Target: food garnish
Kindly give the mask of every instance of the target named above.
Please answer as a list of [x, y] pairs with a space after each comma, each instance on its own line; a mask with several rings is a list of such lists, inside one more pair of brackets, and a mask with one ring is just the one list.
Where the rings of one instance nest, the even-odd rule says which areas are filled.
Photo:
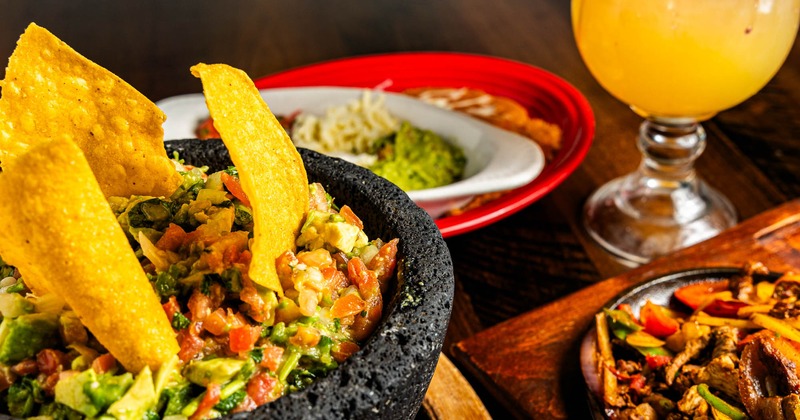
[[168, 197], [180, 184], [180, 177], [165, 153], [162, 126], [165, 116], [156, 105], [119, 77], [79, 54], [44, 28], [31, 23], [21, 37], [9, 61], [0, 99], [0, 160], [4, 166], [14, 157], [36, 144], [57, 138], [65, 138], [74, 142], [81, 148], [94, 173], [105, 196], [140, 194]]
[[667, 308], [648, 301], [640, 308], [638, 318], [627, 304], [605, 310], [596, 317], [597, 343], [595, 358], [605, 414], [611, 418], [729, 418], [782, 419], [797, 418], [800, 408], [800, 328], [800, 277], [790, 272], [775, 277], [760, 263], [745, 264], [741, 272], [727, 279], [690, 284], [677, 289], [673, 294], [679, 306]]
[[259, 94], [251, 79], [242, 71], [223, 64], [199, 64], [192, 67], [191, 72], [202, 81], [207, 104], [215, 125], [230, 153], [232, 161], [239, 171], [242, 188], [252, 204], [252, 211], [254, 222], [253, 256], [249, 274], [253, 281], [282, 295], [283, 291], [274, 263], [277, 257], [287, 250], [294, 250], [294, 242], [308, 210], [308, 181], [301, 157], [288, 136]]
[[[0, 176], [0, 194], [16, 199], [0, 201], [0, 252], [5, 262], [18, 268], [25, 278], [25, 283], [41, 297], [48, 292], [64, 300], [96, 338], [130, 371], [138, 372], [145, 367], [156, 369], [178, 351], [178, 345], [159, 301], [116, 219], [104, 197], [84, 156], [74, 143], [64, 138], [34, 145], [6, 165]], [[17, 363], [46, 348], [30, 346], [23, 357], [12, 357], [0, 362]], [[58, 326], [59, 307], [49, 314], [53, 323]]]

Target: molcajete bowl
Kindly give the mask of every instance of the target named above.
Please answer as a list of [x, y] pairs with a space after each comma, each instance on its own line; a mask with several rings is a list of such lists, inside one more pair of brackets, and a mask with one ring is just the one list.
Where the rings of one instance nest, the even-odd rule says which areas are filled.
[[[382, 320], [376, 330], [359, 351], [324, 378], [320, 378], [304, 390], [287, 395], [252, 412], [229, 416], [233, 418], [412, 418], [418, 411], [438, 361], [452, 307], [454, 283], [451, 257], [436, 225], [426, 212], [414, 204], [402, 190], [367, 170], [341, 160], [301, 149], [300, 153], [306, 166], [309, 182], [320, 182], [338, 205], [348, 204], [363, 221], [368, 237], [399, 238], [397, 280], [387, 293]], [[165, 142], [168, 155], [176, 151], [187, 164], [209, 166], [211, 171], [224, 169], [232, 164], [222, 141], [186, 139]]]

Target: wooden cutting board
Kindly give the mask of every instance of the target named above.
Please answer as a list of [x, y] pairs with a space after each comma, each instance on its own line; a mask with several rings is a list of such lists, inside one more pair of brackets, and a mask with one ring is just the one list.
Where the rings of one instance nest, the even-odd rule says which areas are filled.
[[738, 267], [747, 261], [760, 261], [773, 271], [780, 272], [800, 268], [800, 200], [795, 200], [750, 219], [714, 238], [620, 275], [595, 284], [544, 306], [492, 327], [456, 344], [454, 351], [456, 363], [481, 380], [513, 412], [521, 416], [539, 419], [589, 418], [585, 389], [579, 366], [578, 351], [581, 339], [592, 322], [593, 316], [609, 300], [629, 287], [666, 273], [690, 268], [711, 267]]

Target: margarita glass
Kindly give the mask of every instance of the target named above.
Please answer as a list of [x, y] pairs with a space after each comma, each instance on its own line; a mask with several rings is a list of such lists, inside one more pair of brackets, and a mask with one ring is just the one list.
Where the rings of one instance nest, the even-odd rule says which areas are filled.
[[706, 135], [700, 123], [754, 95], [774, 76], [788, 55], [797, 33], [800, 16], [800, 0], [572, 0], [572, 21], [575, 38], [583, 60], [602, 87], [645, 119], [640, 128], [637, 144], [644, 156], [637, 171], [605, 184], [590, 197], [584, 208], [584, 225], [591, 236], [603, 247], [624, 261], [637, 264], [709, 238], [736, 223], [736, 211], [727, 199], [696, 176], [693, 165], [705, 146]]

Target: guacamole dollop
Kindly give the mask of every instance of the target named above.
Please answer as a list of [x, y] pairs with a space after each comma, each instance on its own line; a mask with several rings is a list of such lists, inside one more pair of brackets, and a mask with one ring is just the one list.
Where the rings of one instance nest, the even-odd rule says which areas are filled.
[[397, 132], [380, 140], [377, 145], [378, 162], [369, 168], [373, 172], [389, 180], [405, 191], [417, 190], [447, 185], [460, 179], [463, 175], [466, 159], [462, 151], [432, 131], [414, 127], [407, 122], [403, 122]]

